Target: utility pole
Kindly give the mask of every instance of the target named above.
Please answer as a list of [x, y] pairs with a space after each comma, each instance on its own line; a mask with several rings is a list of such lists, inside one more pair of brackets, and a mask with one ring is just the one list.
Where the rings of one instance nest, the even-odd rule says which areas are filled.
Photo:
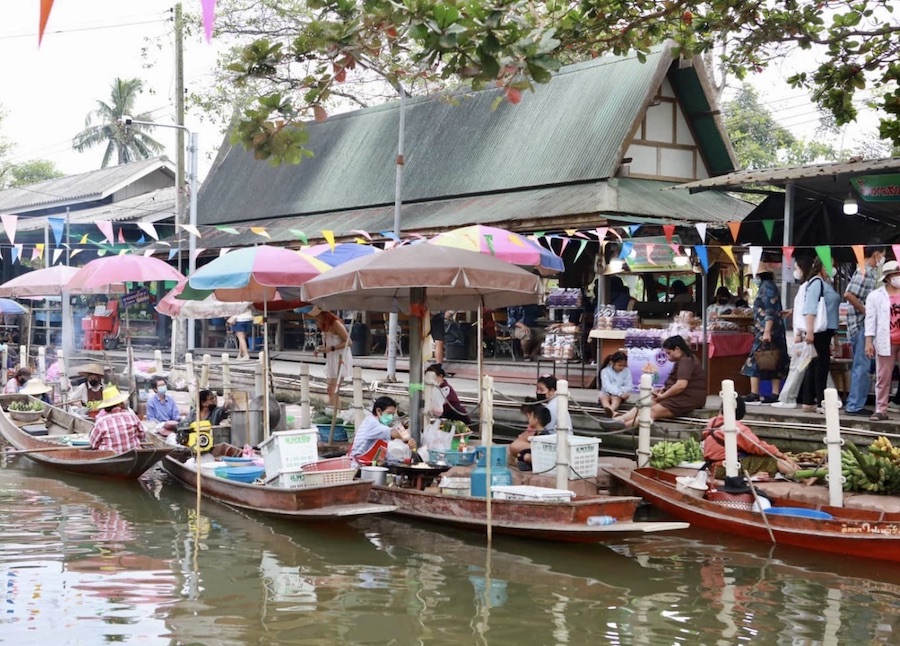
[[[175, 16], [175, 121], [177, 126], [182, 126], [177, 130], [176, 151], [176, 207], [175, 220], [178, 250], [178, 270], [183, 273], [182, 260], [182, 229], [178, 226], [184, 222], [185, 200], [185, 174], [184, 107], [183, 38], [184, 26], [182, 5], [179, 1], [175, 6], [174, 12]], [[183, 321], [174, 317], [171, 321], [172, 329], [172, 365], [174, 366], [177, 359], [183, 357], [186, 351], [185, 325]]]

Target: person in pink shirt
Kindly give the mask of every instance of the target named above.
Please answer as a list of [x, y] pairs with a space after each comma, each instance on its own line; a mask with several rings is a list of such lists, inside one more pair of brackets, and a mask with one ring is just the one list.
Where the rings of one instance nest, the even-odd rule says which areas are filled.
[[885, 262], [882, 273], [884, 284], [870, 293], [866, 299], [865, 330], [865, 352], [867, 357], [876, 359], [876, 402], [875, 413], [869, 418], [873, 421], [883, 421], [889, 419], [887, 412], [894, 366], [900, 358], [900, 264], [896, 261]]

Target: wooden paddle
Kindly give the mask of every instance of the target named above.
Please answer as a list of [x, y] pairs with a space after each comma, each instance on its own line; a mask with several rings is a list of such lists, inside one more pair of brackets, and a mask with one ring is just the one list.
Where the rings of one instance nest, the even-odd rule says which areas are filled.
[[20, 454], [42, 452], [47, 452], [67, 450], [71, 450], [74, 448], [81, 448], [83, 447], [60, 446], [58, 447], [53, 447], [32, 449], [16, 450], [7, 450], [6, 453], [9, 454]]

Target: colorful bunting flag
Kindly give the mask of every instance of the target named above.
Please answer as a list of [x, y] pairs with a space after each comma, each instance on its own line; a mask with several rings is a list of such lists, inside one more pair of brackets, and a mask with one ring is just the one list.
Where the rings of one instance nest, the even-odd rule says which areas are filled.
[[142, 245], [146, 243], [146, 241], [145, 237], [142, 232], [142, 234], [139, 239], [138, 238], [137, 244]]
[[203, 248], [195, 248], [191, 255], [194, 262], [196, 262], [196, 259], [207, 249]]
[[738, 240], [739, 233], [741, 225], [741, 221], [731, 221], [727, 223], [727, 224], [732, 236], [734, 242], [736, 243]]
[[759, 271], [763, 251], [763, 247], [759, 246], [750, 246], [749, 251], [751, 262], [751, 271], [753, 276], [756, 276]]
[[705, 245], [697, 245], [695, 248], [695, 252], [699, 261], [704, 272], [709, 272], [709, 264], [707, 248]]
[[334, 251], [335, 247], [335, 238], [333, 230], [322, 230], [323, 236], [331, 251]]
[[773, 237], [775, 220], [770, 219], [763, 219], [762, 223], [764, 230], [767, 236], [768, 241], [771, 242]]
[[0, 217], [6, 234], [10, 244], [15, 244], [15, 240], [18, 216], [9, 214], [2, 214]]
[[80, 253], [83, 250], [79, 249], [75, 249], [70, 251], [69, 258], [70, 260]]
[[824, 268], [826, 272], [831, 273], [833, 265], [831, 249], [829, 245], [817, 245], [815, 248], [816, 253], [821, 260]]
[[294, 229], [289, 229], [290, 233], [300, 240], [304, 244], [309, 244], [308, 237], [303, 231]]
[[856, 258], [859, 269], [864, 272], [865, 259], [864, 252], [864, 245], [851, 245], [852, 249]]
[[626, 259], [632, 251], [633, 243], [629, 241], [624, 241], [623, 243], [618, 257], [621, 259]]
[[653, 261], [652, 254], [655, 247], [655, 243], [648, 243], [645, 245], [645, 249], [648, 263], [651, 264], [656, 265], [657, 263]]
[[228, 247], [224, 247], [219, 249], [219, 257], [221, 257], [227, 254], [227, 253], [232, 249]]
[[54, 237], [55, 245], [58, 248], [63, 241], [65, 222], [63, 218], [53, 217], [48, 217], [48, 224]]
[[109, 242], [111, 244], [115, 242], [114, 238], [113, 225], [111, 221], [96, 221], [95, 224], [100, 231], [105, 237]]
[[198, 239], [202, 237], [200, 232], [197, 226], [189, 224], [181, 224], [177, 226], [179, 226], [182, 230], [186, 231]]
[[738, 268], [738, 264], [736, 260], [733, 252], [732, 245], [723, 245], [721, 248], [723, 252], [727, 255], [736, 268]]
[[239, 234], [239, 232], [236, 228], [225, 226], [220, 225], [215, 227], [219, 231], [230, 234], [235, 235]]
[[599, 227], [595, 229], [598, 238], [598, 242], [602, 244], [605, 240], [608, 230], [609, 232], [609, 227]]
[[52, 260], [51, 264], [54, 265], [58, 262], [64, 250], [62, 249], [54, 249], [53, 251]]
[[118, 242], [121, 244], [125, 244], [126, 242], [124, 235], [124, 227], [120, 227], [119, 229], [118, 238]]
[[705, 244], [708, 224], [704, 223], [697, 223], [695, 226], [698, 232], [701, 242], [701, 243]]
[[137, 224], [138, 228], [148, 235], [155, 241], [159, 241], [159, 236], [156, 230], [154, 225], [151, 223], [139, 222]]
[[587, 245], [587, 240], [581, 240], [580, 245], [575, 257], [574, 262], [577, 262], [580, 256], [583, 252]]
[[662, 228], [664, 232], [667, 242], [671, 244], [673, 239], [674, 232], [676, 227], [670, 224], [671, 225], [663, 225]]
[[41, 0], [39, 20], [39, 48], [41, 43], [52, 8], [54, 0]]
[[178, 254], [179, 250], [180, 249], [173, 248], [169, 250], [168, 257], [168, 261], [170, 261]]
[[783, 255], [786, 263], [791, 263], [793, 254], [795, 248], [792, 246], [783, 246], [782, 249]]
[[144, 249], [143, 256], [145, 257], [149, 257], [153, 255], [154, 253], [154, 249], [146, 249], [145, 251]]
[[250, 227], [250, 231], [255, 234], [266, 238], [271, 240], [271, 235], [267, 231], [265, 227]]
[[353, 229], [355, 230], [351, 230], [351, 233], [357, 233], [368, 241], [371, 241], [372, 239], [371, 235], [367, 232], [363, 230], [357, 229]]

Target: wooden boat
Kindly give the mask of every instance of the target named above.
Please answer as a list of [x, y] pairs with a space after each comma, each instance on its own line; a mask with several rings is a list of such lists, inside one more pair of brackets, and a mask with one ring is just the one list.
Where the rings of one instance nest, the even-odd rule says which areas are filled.
[[825, 512], [833, 516], [832, 520], [769, 513], [764, 520], [762, 513], [726, 507], [721, 504], [683, 492], [676, 487], [675, 474], [651, 468], [632, 470], [608, 468], [609, 473], [656, 507], [676, 518], [689, 522], [695, 526], [768, 542], [772, 541], [766, 524], [767, 520], [776, 544], [790, 545], [818, 551], [900, 562], [900, 513], [891, 513], [852, 508], [805, 504], [795, 500], [783, 500], [770, 495], [773, 507], [788, 507]]
[[[636, 522], [632, 520], [641, 498], [629, 496], [598, 496], [564, 502], [549, 502], [525, 500], [507, 500], [493, 499], [491, 526], [494, 533], [561, 542], [600, 542], [612, 534], [657, 532], [684, 529], [690, 525], [683, 522]], [[395, 506], [397, 515], [484, 532], [487, 526], [485, 498], [444, 494], [396, 486], [373, 486], [370, 500], [376, 503]], [[588, 517], [611, 516], [617, 521], [607, 525], [588, 525]]]
[[[239, 508], [279, 517], [317, 520], [339, 519], [394, 511], [393, 506], [368, 502], [372, 482], [357, 480], [336, 484], [298, 488], [284, 488], [251, 483], [244, 483], [215, 476], [214, 470], [204, 468], [201, 475], [200, 490], [202, 496]], [[185, 487], [197, 491], [197, 470], [195, 466], [186, 463], [194, 455], [186, 449], [172, 452], [162, 462], [162, 468]], [[225, 444], [218, 444], [213, 449], [213, 455], [240, 455], [240, 448]]]
[[[1, 395], [0, 403], [0, 434], [18, 452], [33, 461], [54, 469], [77, 474], [109, 478], [128, 479], [136, 478], [155, 465], [174, 448], [159, 439], [148, 435], [147, 446], [122, 453], [94, 450], [87, 447], [70, 446], [61, 441], [64, 436], [74, 434], [89, 434], [93, 426], [93, 422], [53, 406], [46, 406], [41, 421], [22, 423], [12, 419], [6, 409], [11, 402], [18, 400], [33, 400], [27, 395]], [[46, 426], [47, 435], [37, 436], [27, 432], [23, 427]]]

